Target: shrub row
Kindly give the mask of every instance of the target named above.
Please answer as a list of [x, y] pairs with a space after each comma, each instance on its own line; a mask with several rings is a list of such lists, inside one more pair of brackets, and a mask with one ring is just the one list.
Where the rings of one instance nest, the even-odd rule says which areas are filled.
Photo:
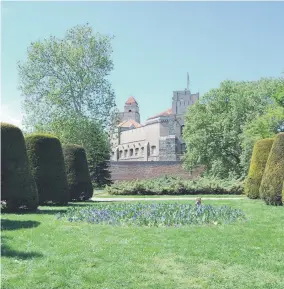
[[183, 180], [179, 178], [173, 177], [166, 176], [155, 179], [149, 180], [124, 181], [114, 184], [111, 186], [105, 186], [105, 192], [114, 195], [186, 195], [209, 194], [227, 194], [238, 195], [243, 193], [243, 182], [239, 180], [225, 180], [215, 179], [201, 178], [197, 180]]
[[[15, 126], [5, 123], [1, 123], [1, 153], [2, 157], [1, 162], [1, 203], [5, 203], [6, 209], [15, 210], [24, 208], [34, 210], [38, 205], [53, 204], [65, 205], [68, 201], [89, 199], [92, 195], [92, 186], [89, 173], [85, 151], [82, 147], [75, 145], [68, 145], [63, 151], [60, 141], [54, 136], [43, 134], [34, 134], [27, 136], [25, 140], [20, 129]], [[66, 159], [64, 162], [64, 155]]]
[[249, 172], [245, 185], [245, 194], [250, 198], [262, 198], [267, 204], [274, 205], [281, 205], [284, 197], [284, 189], [283, 185], [284, 177], [284, 133], [280, 133], [273, 139], [266, 139], [256, 142], [253, 151]]

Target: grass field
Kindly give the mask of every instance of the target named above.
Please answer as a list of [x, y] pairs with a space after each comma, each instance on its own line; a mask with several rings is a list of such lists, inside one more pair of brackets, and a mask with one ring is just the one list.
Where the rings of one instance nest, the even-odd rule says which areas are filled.
[[[147, 228], [115, 227], [82, 223], [73, 223], [63, 220], [56, 220], [55, 213], [66, 211], [66, 207], [41, 207], [39, 214], [2, 214], [2, 289], [20, 289], [91, 288], [113, 289], [118, 288], [162, 288], [235, 288], [259, 288], [284, 289], [284, 208], [266, 206], [263, 201], [243, 200], [228, 200], [204, 201], [205, 204], [221, 205], [225, 204], [243, 210], [249, 219], [247, 223], [215, 226], [194, 226], [179, 228]], [[72, 206], [85, 206], [91, 203], [76, 203]], [[179, 201], [185, 203], [194, 203], [189, 201]]]

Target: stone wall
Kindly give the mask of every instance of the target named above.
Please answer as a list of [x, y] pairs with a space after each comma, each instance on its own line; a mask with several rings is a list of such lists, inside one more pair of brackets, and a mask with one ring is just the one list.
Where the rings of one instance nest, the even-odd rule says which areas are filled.
[[117, 182], [127, 180], [146, 179], [150, 179], [155, 178], [166, 175], [176, 176], [187, 179], [193, 179], [199, 176], [203, 169], [199, 169], [195, 171], [191, 174], [186, 171], [182, 166], [182, 162], [178, 161], [156, 161], [152, 162], [130, 161], [132, 162], [126, 161], [121, 161], [117, 162], [110, 162], [110, 166], [109, 166], [113, 182]]

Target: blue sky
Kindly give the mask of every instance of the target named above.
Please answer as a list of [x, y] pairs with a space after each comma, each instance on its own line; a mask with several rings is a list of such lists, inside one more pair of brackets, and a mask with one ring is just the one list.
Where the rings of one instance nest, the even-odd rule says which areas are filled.
[[139, 103], [142, 121], [151, 116], [170, 107], [173, 90], [183, 90], [186, 86], [186, 73], [190, 72], [191, 92], [199, 91], [201, 95], [211, 89], [219, 86], [220, 82], [226, 79], [238, 80], [254, 80], [264, 77], [277, 77], [283, 75], [284, 67], [284, 2], [12, 2], [4, 1], [2, 5], [1, 17], [2, 21], [2, 71], [1, 76], [2, 120], [20, 125], [22, 116], [21, 103], [23, 99], [18, 89], [17, 61], [25, 59], [28, 45], [33, 41], [41, 40], [52, 35], [62, 38], [66, 30], [78, 24], [90, 23], [94, 31], [115, 36], [113, 43], [113, 53], [114, 69], [110, 77], [116, 96], [117, 104], [121, 110], [129, 95], [133, 95]]

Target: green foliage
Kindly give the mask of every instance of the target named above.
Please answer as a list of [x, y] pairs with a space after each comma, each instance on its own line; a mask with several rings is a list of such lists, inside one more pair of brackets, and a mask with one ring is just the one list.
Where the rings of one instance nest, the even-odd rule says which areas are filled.
[[243, 173], [247, 174], [250, 162], [250, 158], [255, 142], [262, 139], [274, 137], [278, 133], [284, 130], [284, 107], [274, 106], [269, 107], [266, 113], [257, 117], [251, 121], [246, 123], [243, 128], [243, 132], [241, 136], [241, 141], [242, 141], [241, 145], [242, 149], [241, 160], [241, 165], [243, 169]]
[[29, 132], [40, 133], [50, 133], [58, 137], [63, 144], [76, 143], [85, 147], [92, 176], [97, 176], [97, 166], [109, 159], [110, 151], [106, 131], [111, 129], [116, 115], [115, 96], [107, 77], [113, 68], [111, 42], [112, 37], [106, 36], [93, 32], [92, 28], [88, 25], [79, 25], [67, 31], [65, 37], [61, 39], [54, 37], [32, 43], [28, 49], [27, 59], [18, 66], [20, 81], [20, 90], [25, 97], [24, 104], [25, 117], [24, 122], [25, 129]]
[[93, 194], [93, 189], [88, 168], [88, 165], [85, 151], [83, 147], [77, 145], [73, 145], [69, 144], [63, 146], [63, 152], [67, 177], [69, 191], [70, 201], [87, 200], [91, 198]]
[[263, 176], [260, 188], [260, 196], [267, 204], [274, 205], [282, 205], [282, 190], [284, 178], [284, 133], [279, 133], [276, 137], [273, 143], [267, 162]]
[[108, 183], [109, 172], [107, 168], [104, 167], [110, 155], [110, 146], [107, 135], [100, 124], [96, 121], [85, 117], [74, 114], [73, 116], [69, 115], [70, 116], [55, 119], [48, 125], [44, 127], [38, 128], [39, 131], [44, 132], [46, 131], [58, 137], [62, 144], [76, 143], [82, 145], [86, 151], [89, 168], [92, 181], [98, 185]]
[[29, 165], [24, 137], [20, 129], [13, 125], [1, 122], [1, 201], [5, 201], [5, 207], [11, 211], [24, 208], [31, 210], [35, 210], [38, 205], [38, 194], [35, 182], [32, 176]]
[[273, 95], [273, 96], [276, 101], [280, 106], [284, 107], [284, 82], [282, 78], [282, 83], [280, 83], [276, 90], [276, 91]]
[[51, 36], [46, 40], [33, 42], [28, 48], [28, 52], [27, 59], [18, 65], [20, 81], [20, 90], [25, 97], [24, 106], [26, 116], [24, 119], [26, 128], [32, 131], [36, 125], [40, 126], [51, 122], [57, 116], [62, 117], [66, 116], [70, 113], [80, 114], [89, 118], [100, 120], [102, 125], [108, 126], [110, 122], [110, 116], [112, 111], [115, 106], [115, 96], [107, 77], [113, 68], [113, 63], [110, 57], [112, 52], [111, 43], [112, 37], [102, 35], [98, 33], [94, 33], [91, 27], [88, 25], [79, 25], [67, 30], [65, 36], [61, 39]]
[[62, 148], [59, 139], [51, 135], [45, 134], [32, 134], [26, 137], [26, 141], [27, 151], [31, 167], [32, 173], [35, 179], [37, 185], [40, 205], [43, 205], [48, 203], [61, 204], [67, 204], [69, 200], [69, 196], [67, 179]]
[[262, 178], [265, 168], [270, 151], [274, 140], [272, 139], [265, 139], [263, 140], [257, 141], [255, 145], [254, 145], [249, 172], [247, 179], [245, 182], [244, 193], [250, 198], [255, 199], [259, 197], [259, 190]]
[[199, 101], [189, 108], [185, 121], [184, 138], [188, 150], [185, 156], [185, 167], [190, 170], [199, 165], [206, 165], [208, 174], [222, 178], [233, 177], [239, 177], [243, 175], [243, 169], [241, 163], [242, 146], [241, 145], [243, 127], [246, 123], [251, 121], [256, 117], [264, 114], [274, 101], [272, 96], [283, 79], [262, 79], [258, 81], [246, 82], [241, 82], [225, 81], [221, 83], [219, 88], [211, 90], [202, 97]]
[[242, 194], [243, 190], [243, 182], [236, 180], [228, 180], [212, 178], [201, 178], [197, 180], [185, 180], [178, 178], [165, 176], [160, 178], [148, 180], [144, 180], [126, 181], [116, 183], [110, 186], [106, 186], [105, 191], [106, 193], [114, 195], [186, 195], [209, 194]]

